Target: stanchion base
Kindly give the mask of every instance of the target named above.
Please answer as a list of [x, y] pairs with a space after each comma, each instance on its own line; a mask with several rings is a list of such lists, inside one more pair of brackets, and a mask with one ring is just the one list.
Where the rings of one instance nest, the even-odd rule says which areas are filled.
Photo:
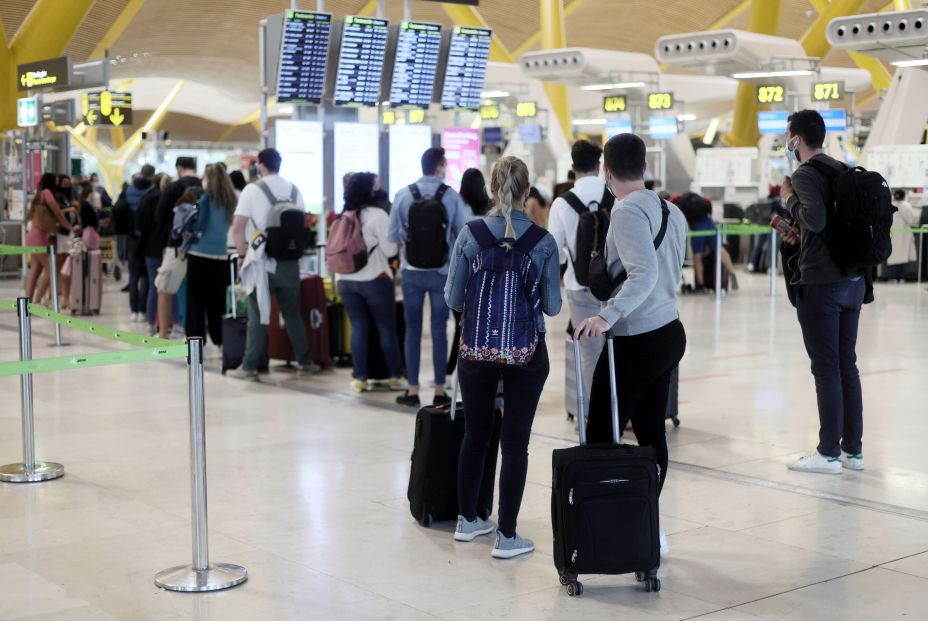
[[156, 586], [170, 591], [187, 592], [202, 592], [222, 590], [236, 586], [246, 581], [248, 577], [247, 569], [237, 565], [221, 563], [212, 564], [205, 570], [195, 570], [192, 565], [174, 567], [158, 573], [155, 577]]
[[0, 466], [0, 482], [19, 483], [23, 483], [38, 482], [60, 478], [64, 475], [64, 466], [57, 463], [36, 462], [31, 472], [27, 472], [25, 464], [21, 463]]

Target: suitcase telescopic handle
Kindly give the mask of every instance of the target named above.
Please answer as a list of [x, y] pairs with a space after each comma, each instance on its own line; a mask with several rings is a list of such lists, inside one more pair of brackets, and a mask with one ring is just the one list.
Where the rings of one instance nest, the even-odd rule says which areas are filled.
[[[576, 376], [577, 400], [579, 423], [580, 445], [587, 445], [586, 395], [584, 393], [584, 384], [582, 374], [582, 365], [580, 343], [579, 339], [573, 339], [575, 372]], [[620, 444], [619, 414], [613, 338], [611, 332], [607, 337], [606, 343], [609, 371], [611, 400], [611, 411], [614, 444]]]
[[611, 401], [611, 412], [612, 420], [613, 440], [616, 445], [620, 444], [620, 439], [621, 431], [619, 427], [619, 420], [618, 393], [615, 363], [614, 346], [614, 338], [612, 334], [608, 332], [606, 343], [609, 370]]
[[457, 407], [457, 401], [459, 389], [459, 385], [458, 372], [456, 368], [454, 376], [452, 387], [452, 396], [450, 406], [450, 418], [452, 422], [455, 420]]
[[235, 287], [235, 275], [238, 256], [236, 253], [229, 256], [230, 278], [230, 286], [229, 291], [232, 316], [233, 320], [237, 318], [237, 309]]
[[577, 404], [577, 408], [579, 423], [579, 436], [580, 444], [584, 446], [587, 442], [586, 427], [586, 415], [584, 386], [582, 374], [582, 366], [580, 342], [578, 338], [573, 338], [572, 342], [574, 350], [574, 361], [576, 381]]

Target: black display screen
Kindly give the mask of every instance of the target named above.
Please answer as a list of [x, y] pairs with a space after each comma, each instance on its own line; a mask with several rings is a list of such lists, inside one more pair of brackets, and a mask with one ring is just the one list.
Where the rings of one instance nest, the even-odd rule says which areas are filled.
[[279, 103], [321, 103], [323, 96], [332, 23], [332, 14], [287, 10], [284, 16], [277, 90], [277, 99]]
[[441, 101], [444, 110], [480, 110], [481, 96], [484, 86], [491, 43], [492, 31], [488, 29], [456, 26], [453, 31], [451, 37]]
[[400, 26], [397, 41], [397, 46], [392, 83], [389, 99], [392, 106], [401, 107], [427, 108], [431, 102], [433, 93], [436, 70], [438, 65], [441, 45], [441, 26], [436, 24], [413, 22], [403, 22]]
[[389, 31], [389, 21], [384, 19], [353, 16], [348, 16], [345, 20], [336, 78], [334, 101], [335, 105], [356, 106], [376, 106], [379, 102], [384, 61]]

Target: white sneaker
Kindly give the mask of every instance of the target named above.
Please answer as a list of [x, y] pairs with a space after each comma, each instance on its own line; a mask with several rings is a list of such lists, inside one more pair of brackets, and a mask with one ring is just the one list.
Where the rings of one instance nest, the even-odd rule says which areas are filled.
[[669, 546], [666, 534], [663, 530], [659, 530], [660, 551], [660, 555], [665, 556], [669, 554]]
[[134, 312], [130, 314], [130, 322], [133, 323], [137, 323], [139, 320], [139, 314]]
[[841, 474], [842, 470], [841, 457], [826, 457], [815, 451], [815, 452], [804, 456], [793, 462], [788, 465], [789, 469], [794, 471], [825, 474]]
[[493, 524], [478, 517], [472, 522], [467, 520], [463, 516], [459, 515], [456, 530], [454, 536], [454, 540], [460, 542], [472, 542], [476, 537], [492, 533], [495, 528]]
[[842, 466], [846, 469], [856, 471], [864, 471], [864, 462], [862, 454], [852, 455], [842, 451]]

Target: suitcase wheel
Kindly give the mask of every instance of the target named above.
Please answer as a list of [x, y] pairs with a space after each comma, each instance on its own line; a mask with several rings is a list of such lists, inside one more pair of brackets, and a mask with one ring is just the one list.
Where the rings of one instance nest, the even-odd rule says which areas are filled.
[[661, 582], [659, 578], [655, 577], [648, 577], [644, 583], [646, 592], [653, 592], [655, 593], [661, 591]]
[[433, 516], [429, 513], [425, 513], [425, 514], [420, 521], [421, 525], [427, 528], [431, 527], [433, 523]]
[[583, 587], [582, 583], [578, 582], [571, 582], [567, 584], [567, 594], [571, 597], [578, 596], [582, 595], [583, 591]]
[[673, 417], [672, 419], [673, 425], [675, 428], [680, 426], [680, 421], [678, 417]]
[[635, 577], [636, 581], [640, 583], [645, 581], [647, 577], [646, 572], [638, 571], [640, 572], [635, 572]]

